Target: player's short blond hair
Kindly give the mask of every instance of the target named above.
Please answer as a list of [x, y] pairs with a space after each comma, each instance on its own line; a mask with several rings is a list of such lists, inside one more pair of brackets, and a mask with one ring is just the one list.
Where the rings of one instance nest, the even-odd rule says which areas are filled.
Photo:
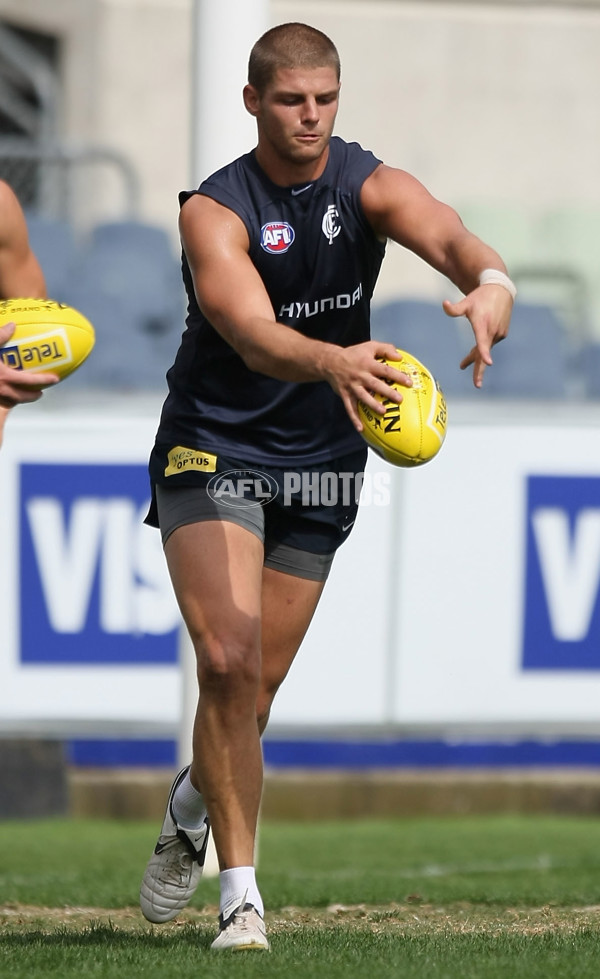
[[292, 22], [276, 26], [261, 36], [252, 48], [248, 66], [248, 83], [262, 94], [273, 78], [277, 69], [333, 67], [339, 82], [341, 72], [339, 54], [334, 44], [328, 36], [319, 30], [301, 23]]

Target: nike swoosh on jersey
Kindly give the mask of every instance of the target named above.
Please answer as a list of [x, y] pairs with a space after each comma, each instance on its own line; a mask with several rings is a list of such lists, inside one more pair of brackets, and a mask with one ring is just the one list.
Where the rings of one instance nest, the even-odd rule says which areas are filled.
[[292, 188], [291, 193], [293, 196], [297, 196], [303, 193], [312, 187], [314, 185], [311, 183], [300, 189], [293, 189]]

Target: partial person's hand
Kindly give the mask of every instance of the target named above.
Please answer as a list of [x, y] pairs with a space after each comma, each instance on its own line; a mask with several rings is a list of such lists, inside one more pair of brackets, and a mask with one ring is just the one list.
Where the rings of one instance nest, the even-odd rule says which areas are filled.
[[462, 371], [473, 364], [473, 384], [479, 389], [482, 385], [485, 369], [493, 364], [491, 353], [492, 346], [504, 339], [508, 333], [513, 300], [506, 288], [496, 284], [486, 284], [477, 287], [460, 301], [455, 303], [445, 300], [443, 304], [444, 311], [451, 317], [466, 316], [472, 326], [476, 343], [469, 353], [459, 364]]
[[[0, 407], [11, 408], [18, 404], [34, 402], [40, 398], [42, 394], [41, 388], [47, 387], [57, 383], [59, 379], [55, 374], [24, 371], [7, 366], [0, 357]], [[0, 347], [6, 344], [14, 333], [15, 323], [7, 323], [0, 327]]]
[[332, 387], [341, 398], [354, 427], [360, 432], [364, 429], [358, 413], [357, 404], [359, 400], [382, 416], [385, 412], [385, 406], [375, 398], [375, 393], [397, 403], [402, 402], [402, 393], [390, 385], [395, 382], [405, 387], [412, 387], [412, 377], [386, 363], [383, 358], [390, 360], [400, 360], [400, 354], [393, 344], [372, 340], [364, 343], [345, 348], [337, 347], [327, 367], [327, 378]]

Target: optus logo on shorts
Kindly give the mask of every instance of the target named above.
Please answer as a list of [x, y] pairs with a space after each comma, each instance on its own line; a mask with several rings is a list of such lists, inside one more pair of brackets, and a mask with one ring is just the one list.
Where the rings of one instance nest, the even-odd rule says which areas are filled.
[[295, 238], [295, 231], [289, 223], [285, 222], [269, 222], [261, 227], [261, 247], [266, 251], [273, 254], [281, 254], [286, 252], [294, 242]]
[[243, 508], [264, 506], [277, 496], [279, 489], [277, 481], [264, 472], [249, 470], [230, 470], [216, 475], [211, 478], [207, 486], [207, 493], [216, 502], [223, 505], [236, 508]]

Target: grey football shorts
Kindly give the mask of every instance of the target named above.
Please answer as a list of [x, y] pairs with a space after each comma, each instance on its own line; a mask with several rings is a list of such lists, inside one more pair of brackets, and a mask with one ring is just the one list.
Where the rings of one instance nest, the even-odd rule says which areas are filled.
[[[163, 545], [172, 533], [181, 526], [212, 520], [233, 522], [254, 534], [264, 544], [264, 565], [284, 573], [315, 581], [326, 581], [337, 549], [349, 534], [357, 515], [358, 499], [353, 490], [356, 479], [358, 487], [365, 463], [365, 451], [359, 451], [327, 465], [318, 465], [309, 473], [288, 475], [282, 470], [262, 466], [260, 472], [249, 468], [241, 469], [238, 460], [234, 470], [229, 460], [219, 459], [219, 469], [225, 470], [220, 481], [201, 475], [193, 485], [159, 483], [153, 486], [153, 506], [156, 519], [146, 519], [160, 527]], [[322, 487], [328, 491], [321, 497], [314, 491]], [[340, 474], [344, 477], [339, 491], [336, 479]], [[261, 477], [253, 481], [248, 474]], [[269, 495], [269, 484], [273, 489]]]

